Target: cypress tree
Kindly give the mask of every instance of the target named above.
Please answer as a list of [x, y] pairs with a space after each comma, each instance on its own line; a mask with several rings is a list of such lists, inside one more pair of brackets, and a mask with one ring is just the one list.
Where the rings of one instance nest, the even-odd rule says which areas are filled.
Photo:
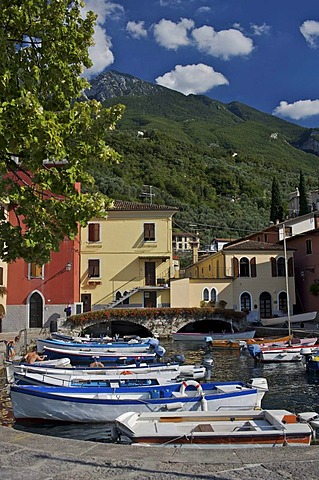
[[310, 209], [308, 203], [308, 199], [306, 189], [305, 180], [302, 171], [300, 171], [299, 188], [299, 216], [304, 215], [310, 212]]
[[284, 211], [281, 197], [279, 185], [278, 181], [276, 177], [274, 177], [272, 183], [271, 205], [270, 216], [270, 221], [274, 222], [275, 223], [278, 221], [283, 221], [284, 217]]

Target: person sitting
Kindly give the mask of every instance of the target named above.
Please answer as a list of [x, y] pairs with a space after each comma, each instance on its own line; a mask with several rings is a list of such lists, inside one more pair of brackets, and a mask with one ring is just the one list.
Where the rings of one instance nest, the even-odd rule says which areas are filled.
[[31, 352], [28, 352], [24, 357], [24, 359], [27, 363], [32, 364], [33, 364], [38, 361], [43, 361], [45, 358], [45, 356], [42, 356], [38, 355], [36, 347], [34, 347]]
[[104, 364], [102, 362], [98, 361], [98, 357], [96, 357], [93, 362], [88, 366], [91, 368], [104, 368]]

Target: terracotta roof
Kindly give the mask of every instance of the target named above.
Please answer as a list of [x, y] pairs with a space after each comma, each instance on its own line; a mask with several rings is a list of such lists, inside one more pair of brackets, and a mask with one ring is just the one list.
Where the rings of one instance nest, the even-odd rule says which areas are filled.
[[158, 211], [162, 210], [166, 211], [170, 210], [171, 211], [177, 211], [178, 209], [177, 207], [162, 205], [142, 203], [132, 202], [121, 200], [115, 200], [112, 206], [107, 210], [120, 211]]
[[283, 250], [283, 246], [278, 244], [248, 240], [244, 240], [236, 243], [234, 241], [232, 244], [226, 245], [224, 246], [223, 250]]

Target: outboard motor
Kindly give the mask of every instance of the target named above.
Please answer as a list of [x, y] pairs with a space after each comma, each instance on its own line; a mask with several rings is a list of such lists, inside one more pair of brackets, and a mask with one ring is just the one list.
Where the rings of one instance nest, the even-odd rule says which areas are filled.
[[179, 364], [183, 364], [185, 361], [185, 356], [182, 354], [178, 354], [174, 356], [174, 361], [178, 362]]
[[208, 381], [211, 379], [212, 372], [214, 363], [212, 355], [206, 355], [203, 360], [203, 365], [205, 368], [205, 380]]
[[257, 399], [256, 406], [260, 408], [261, 408], [261, 402], [265, 394], [265, 393], [269, 391], [267, 379], [263, 377], [259, 377], [255, 378], [251, 378], [247, 384], [249, 387], [257, 389]]
[[166, 352], [165, 348], [159, 345], [158, 345], [156, 346], [155, 347], [155, 352], [158, 358], [162, 358], [165, 354]]
[[313, 352], [312, 351], [309, 347], [304, 347], [306, 348], [301, 348], [300, 353], [302, 356], [302, 363], [305, 368], [306, 370], [309, 362], [309, 361], [312, 357]]

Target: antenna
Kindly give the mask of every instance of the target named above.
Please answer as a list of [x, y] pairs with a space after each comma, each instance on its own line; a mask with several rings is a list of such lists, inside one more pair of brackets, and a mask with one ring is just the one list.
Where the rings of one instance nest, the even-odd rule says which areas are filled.
[[151, 185], [143, 185], [144, 190], [145, 189], [148, 189], [148, 191], [142, 193], [141, 196], [142, 197], [149, 199], [149, 203], [152, 204], [153, 197], [155, 197], [155, 193], [153, 193], [153, 186]]

